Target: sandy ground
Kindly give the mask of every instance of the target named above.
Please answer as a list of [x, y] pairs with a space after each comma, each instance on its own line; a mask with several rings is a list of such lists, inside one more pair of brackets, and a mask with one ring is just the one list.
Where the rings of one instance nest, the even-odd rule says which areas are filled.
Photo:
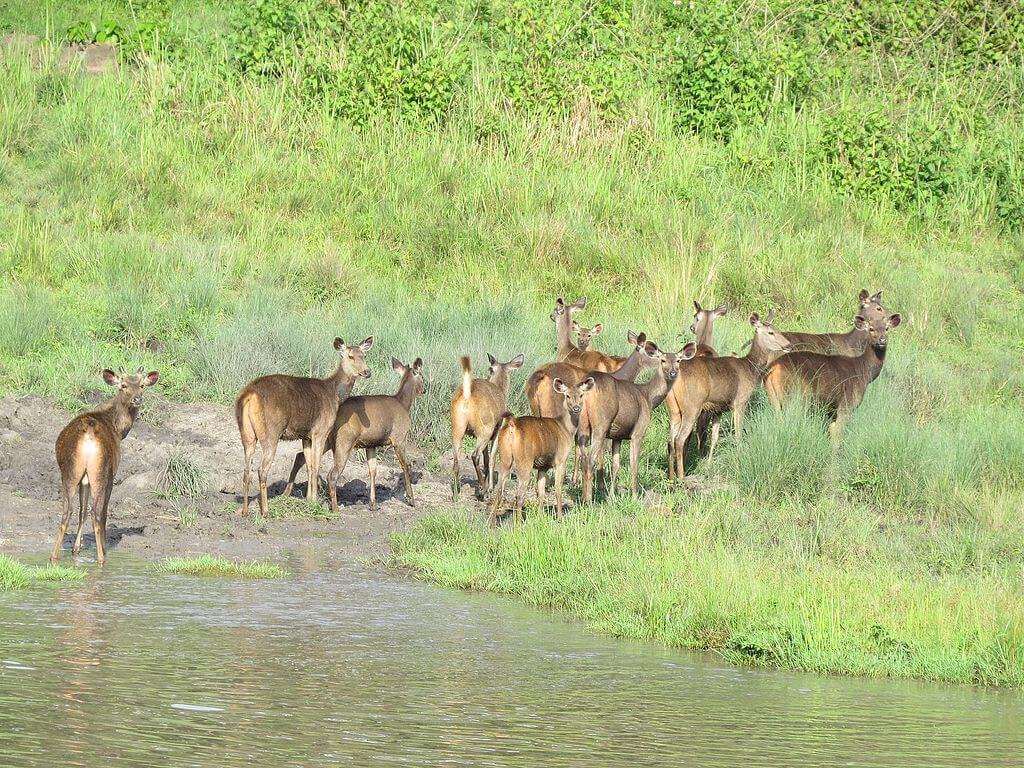
[[[340, 519], [256, 519], [239, 516], [242, 452], [232, 412], [228, 407], [208, 404], [176, 404], [150, 397], [129, 436], [122, 443], [123, 455], [108, 511], [108, 549], [153, 557], [182, 554], [212, 553], [232, 557], [269, 557], [299, 548], [358, 558], [386, 555], [389, 534], [406, 527], [417, 517], [433, 509], [452, 506], [448, 477], [414, 470], [415, 509], [404, 502], [401, 473], [385, 453], [378, 474], [378, 510], [369, 511], [365, 466], [354, 451], [339, 486]], [[60, 516], [59, 476], [54, 457], [55, 437], [72, 416], [51, 401], [32, 396], [0, 399], [0, 553], [46, 555], [53, 544]], [[197, 464], [208, 478], [208, 488], [198, 499], [168, 498], [161, 490], [168, 458], [177, 451]], [[299, 443], [280, 443], [271, 475], [270, 499], [281, 493]], [[483, 514], [483, 508], [474, 502], [468, 474], [461, 494], [468, 513]], [[94, 557], [94, 541], [89, 522], [82, 556]], [[76, 514], [65, 541], [65, 558], [70, 557], [70, 547], [77, 518]], [[295, 496], [305, 495], [305, 469], [299, 475]], [[181, 519], [181, 509], [196, 511], [195, 521]], [[327, 458], [320, 477], [325, 478], [332, 459]], [[329, 509], [322, 481], [322, 505]]]

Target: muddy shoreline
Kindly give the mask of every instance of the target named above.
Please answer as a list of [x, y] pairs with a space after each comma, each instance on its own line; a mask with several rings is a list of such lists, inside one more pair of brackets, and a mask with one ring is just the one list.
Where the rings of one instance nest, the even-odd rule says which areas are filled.
[[[206, 403], [176, 403], [152, 398], [122, 446], [123, 456], [112, 494], [108, 516], [108, 546], [111, 553], [128, 552], [147, 558], [207, 553], [234, 558], [276, 558], [289, 551], [329, 555], [356, 560], [378, 559], [387, 556], [390, 536], [432, 510], [453, 508], [448, 477], [433, 475], [420, 466], [414, 473], [415, 508], [404, 503], [400, 472], [391, 456], [383, 454], [378, 475], [378, 510], [371, 512], [367, 503], [366, 467], [354, 451], [339, 485], [340, 518], [296, 517], [290, 509], [284, 518], [260, 519], [240, 516], [241, 447], [230, 407]], [[34, 556], [48, 555], [60, 520], [59, 477], [53, 451], [56, 436], [72, 416], [53, 401], [34, 396], [0, 398], [0, 553]], [[185, 459], [199, 471], [200, 491], [186, 496], [168, 490], [167, 465], [172, 456]], [[271, 506], [282, 491], [299, 442], [280, 444], [271, 473]], [[470, 514], [484, 514], [474, 499], [467, 474], [459, 504]], [[309, 514], [300, 501], [306, 490], [304, 470], [300, 474], [293, 497], [298, 514]], [[89, 523], [81, 558], [93, 559], [96, 551]], [[70, 548], [76, 522], [74, 518], [65, 541], [64, 559], [70, 562]], [[322, 513], [330, 511], [325, 497], [321, 495]], [[100, 392], [89, 399], [101, 402]]]

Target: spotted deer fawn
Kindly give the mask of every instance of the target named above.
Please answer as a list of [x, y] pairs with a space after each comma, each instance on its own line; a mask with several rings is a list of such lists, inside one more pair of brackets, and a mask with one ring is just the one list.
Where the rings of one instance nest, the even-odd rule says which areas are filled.
[[868, 341], [862, 353], [855, 357], [802, 352], [795, 352], [781, 357], [770, 366], [765, 377], [765, 387], [768, 401], [779, 410], [786, 398], [799, 394], [805, 395], [824, 408], [830, 421], [829, 431], [833, 441], [838, 438], [852, 413], [860, 404], [868, 387], [879, 375], [886, 359], [888, 331], [901, 324], [901, 314], [890, 314], [870, 322], [862, 314], [855, 317], [855, 328], [866, 335]]
[[397, 392], [393, 395], [372, 395], [349, 397], [338, 408], [333, 433], [334, 462], [329, 474], [329, 492], [332, 511], [338, 513], [336, 482], [343, 471], [353, 448], [364, 448], [367, 462], [370, 510], [376, 510], [377, 449], [390, 446], [394, 451], [403, 473], [406, 500], [410, 507], [414, 505], [411, 476], [406, 452], [411, 423], [411, 408], [416, 398], [425, 392], [421, 359], [417, 358], [412, 365], [406, 365], [392, 357], [392, 368], [402, 377]]
[[606, 484], [607, 495], [614, 498], [620, 465], [620, 448], [623, 441], [630, 442], [629, 468], [631, 493], [634, 497], [638, 495], [637, 476], [639, 455], [653, 412], [667, 396], [677, 376], [679, 363], [693, 357], [696, 352], [696, 343], [690, 342], [678, 353], [664, 353], [652, 341], [645, 344], [646, 365], [655, 367], [655, 374], [644, 385], [618, 378], [616, 374], [591, 372], [583, 382], [592, 384], [587, 390], [583, 413], [580, 420], [579, 440], [583, 448], [583, 498], [586, 503], [593, 503], [595, 467], [600, 481], [604, 474], [603, 452], [606, 440], [611, 442], [611, 473]]
[[121, 459], [121, 443], [133, 426], [143, 399], [143, 390], [159, 381], [159, 372], [144, 373], [142, 368], [135, 375], [117, 374], [108, 368], [101, 373], [105, 383], [117, 389], [115, 396], [94, 410], [78, 415], [60, 432], [55, 445], [56, 459], [61, 475], [62, 515], [50, 560], [52, 564], [58, 561], [72, 513], [72, 498], [77, 490], [79, 511], [78, 528], [72, 554], [79, 554], [86, 515], [86, 490], [90, 492], [92, 504], [91, 510], [98, 562], [105, 563], [107, 513], [112, 486]]
[[489, 373], [488, 379], [473, 379], [470, 357], [466, 356], [461, 357], [462, 375], [461, 387], [453, 394], [450, 411], [453, 452], [453, 500], [458, 498], [461, 482], [459, 461], [464, 435], [475, 436], [476, 442], [471, 458], [477, 477], [476, 495], [479, 500], [491, 486], [492, 480], [493, 454], [496, 447], [495, 439], [502, 417], [506, 410], [511, 373], [523, 365], [524, 357], [521, 353], [503, 364], [488, 353]]
[[670, 409], [670, 443], [669, 478], [684, 478], [685, 472], [686, 442], [700, 415], [704, 412], [713, 418], [709, 454], [709, 461], [717, 444], [720, 422], [717, 417], [728, 411], [732, 412], [735, 435], [739, 438], [748, 404], [769, 366], [781, 355], [790, 350], [788, 339], [771, 325], [771, 314], [763, 321], [755, 312], [748, 318], [755, 331], [748, 353], [743, 357], [697, 357], [683, 362], [672, 390], [673, 401]]
[[553, 389], [563, 400], [560, 416], [554, 417], [530, 416], [515, 417], [506, 412], [503, 416], [497, 438], [498, 452], [498, 478], [494, 495], [491, 501], [490, 520], [493, 525], [496, 521], [503, 501], [504, 487], [512, 470], [517, 474], [516, 515], [521, 518], [526, 491], [533, 471], [537, 470], [537, 489], [539, 506], [543, 509], [545, 505], [546, 472], [550, 469], [554, 469], [554, 483], [556, 514], [560, 518], [563, 513], [563, 486], [566, 465], [578, 427], [584, 396], [591, 386], [590, 381], [570, 386], [557, 377], [553, 383]]
[[[855, 325], [850, 331], [839, 333], [813, 333], [793, 331], [783, 331], [784, 334], [791, 344], [794, 352], [803, 352], [829, 355], [858, 356], [862, 354], [868, 342], [868, 331]], [[859, 305], [859, 316], [865, 319], [869, 324], [888, 317], [888, 312], [881, 303], [881, 290], [871, 296], [866, 289], [862, 289], [858, 297]]]
[[304, 460], [308, 467], [309, 481], [306, 498], [313, 500], [317, 499], [320, 460], [341, 400], [348, 395], [356, 378], [370, 378], [364, 355], [373, 345], [372, 335], [357, 345], [345, 345], [341, 338], [336, 338], [333, 345], [340, 357], [335, 372], [327, 378], [309, 378], [278, 374], [261, 377], [249, 383], [238, 395], [235, 405], [235, 413], [244, 453], [242, 514], [248, 514], [252, 460], [257, 443], [262, 448], [262, 456], [258, 471], [260, 513], [266, 517], [268, 510], [267, 487], [268, 472], [274, 460], [279, 440], [301, 440]]

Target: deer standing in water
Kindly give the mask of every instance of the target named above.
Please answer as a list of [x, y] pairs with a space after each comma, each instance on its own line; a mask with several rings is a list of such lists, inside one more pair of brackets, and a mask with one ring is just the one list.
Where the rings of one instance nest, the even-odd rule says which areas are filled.
[[638, 493], [637, 478], [639, 454], [654, 410], [667, 396], [677, 376], [679, 362], [694, 357], [697, 345], [691, 341], [678, 353], [664, 353], [652, 342], [646, 342], [645, 347], [646, 365], [656, 367], [652, 378], [644, 384], [618, 378], [617, 374], [591, 372], [582, 383], [589, 384], [579, 430], [580, 444], [587, 447], [583, 452], [583, 498], [586, 503], [592, 503], [595, 465], [601, 477], [604, 473], [603, 455], [605, 440], [611, 440], [612, 466], [610, 480], [606, 485], [609, 496], [614, 497], [620, 465], [620, 446], [623, 441], [630, 441], [630, 490], [635, 498]]
[[[268, 510], [267, 487], [268, 471], [275, 457], [278, 441], [283, 440], [301, 440], [304, 460], [308, 467], [309, 481], [306, 499], [317, 499], [320, 460], [342, 398], [347, 397], [356, 378], [369, 378], [371, 374], [365, 362], [365, 354], [373, 345], [372, 335], [357, 345], [345, 345], [341, 338], [336, 338], [333, 345], [340, 357], [335, 372], [327, 378], [311, 378], [277, 374], [261, 377], [249, 383], [236, 398], [235, 413], [244, 452], [243, 491], [242, 514], [248, 514], [252, 459], [257, 443], [263, 451], [258, 473], [260, 514], [266, 517]], [[294, 479], [294, 472], [288, 486]]]
[[489, 369], [489, 379], [473, 379], [470, 357], [464, 355], [461, 359], [463, 375], [460, 389], [453, 394], [450, 411], [453, 452], [453, 500], [458, 498], [461, 482], [459, 459], [463, 439], [467, 434], [476, 438], [476, 443], [471, 456], [477, 479], [476, 498], [481, 499], [492, 483], [493, 454], [496, 447], [495, 439], [502, 417], [506, 410], [511, 373], [523, 366], [524, 356], [520, 354], [503, 364], [488, 353]]
[[807, 396], [824, 408], [830, 420], [829, 432], [834, 442], [840, 436], [847, 421], [863, 399], [867, 388], [879, 375], [886, 359], [888, 331], [901, 324], [901, 314], [890, 314], [870, 322], [859, 314], [855, 319], [855, 328], [866, 335], [867, 343], [862, 353], [855, 357], [802, 352], [795, 352], [781, 357], [770, 366], [765, 377], [765, 387], [768, 401], [779, 410], [786, 398], [799, 394]]
[[788, 339], [771, 325], [771, 315], [763, 322], [757, 313], [750, 315], [750, 322], [754, 329], [754, 336], [747, 355], [743, 357], [697, 357], [683, 362], [673, 388], [676, 410], [671, 412], [670, 437], [673, 447], [670, 458], [669, 479], [685, 477], [685, 463], [686, 443], [700, 415], [706, 413], [713, 418], [710, 459], [717, 441], [721, 414], [732, 410], [734, 430], [738, 439], [749, 401], [770, 365], [790, 349]]
[[105, 562], [107, 513], [111, 490], [121, 457], [121, 443], [133, 426], [143, 399], [143, 390], [160, 379], [157, 370], [145, 374], [141, 368], [135, 375], [117, 374], [108, 368], [101, 373], [105, 383], [117, 389], [115, 396], [94, 410], [78, 415], [60, 432], [55, 445], [56, 460], [61, 474], [62, 515], [50, 560], [52, 564], [58, 561], [72, 513], [72, 498], [77, 490], [79, 511], [78, 529], [72, 553], [77, 555], [80, 550], [86, 512], [86, 490], [91, 493], [93, 529], [96, 541], [97, 561], [101, 564]]
[[337, 411], [333, 433], [334, 462], [329, 474], [329, 488], [331, 507], [335, 515], [339, 512], [336, 487], [337, 478], [343, 472], [352, 448], [365, 449], [368, 473], [370, 510], [376, 510], [377, 448], [392, 446], [403, 473], [407, 504], [414, 506], [411, 475], [406, 453], [408, 437], [411, 427], [411, 408], [415, 399], [426, 390], [422, 374], [423, 361], [418, 357], [412, 365], [406, 365], [392, 357], [392, 368], [402, 377], [397, 392], [393, 395], [371, 395], [351, 397], [342, 402]]
[[[793, 331], [783, 331], [784, 335], [789, 339], [794, 352], [805, 352], [829, 355], [858, 356], [862, 354], [868, 342], [868, 333], [866, 328], [857, 327], [856, 321], [850, 331], [839, 333], [813, 333]], [[860, 310], [858, 315], [870, 324], [888, 317], [889, 313], [881, 303], [881, 290], [871, 296], [866, 289], [862, 289], [858, 297]]]
[[560, 415], [556, 417], [529, 416], [515, 417], [506, 412], [503, 416], [497, 439], [498, 451], [498, 477], [495, 493], [491, 501], [490, 520], [493, 525], [496, 521], [503, 501], [504, 488], [510, 473], [514, 470], [518, 479], [518, 488], [516, 496], [516, 515], [521, 518], [526, 491], [533, 471], [537, 471], [538, 504], [542, 510], [545, 505], [546, 472], [554, 468], [554, 482], [556, 514], [560, 518], [563, 513], [563, 484], [566, 465], [578, 427], [584, 396], [591, 386], [590, 381], [570, 386], [557, 377], [553, 383], [553, 390], [564, 399]]

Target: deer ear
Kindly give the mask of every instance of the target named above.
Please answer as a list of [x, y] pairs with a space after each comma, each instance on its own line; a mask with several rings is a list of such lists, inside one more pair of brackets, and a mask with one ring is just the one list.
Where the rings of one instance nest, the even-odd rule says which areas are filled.
[[635, 345], [638, 343], [638, 339], [637, 334], [631, 331], [627, 331], [627, 340], [631, 345]]
[[890, 315], [887, 322], [890, 328], [899, 326], [902, 322], [902, 318], [899, 313], [895, 313]]
[[762, 322], [758, 313], [754, 312], [749, 316], [749, 321], [752, 326], [756, 326]]
[[591, 376], [589, 376], [581, 382], [578, 386], [579, 391], [583, 393], [587, 392], [594, 387], [596, 383], [594, 378]]
[[775, 317], [775, 309], [771, 309], [767, 314], [763, 322], [767, 325], [772, 325], [774, 321]]
[[857, 330], [868, 330], [868, 324], [864, 317], [860, 315], [856, 315], [854, 319], [854, 325]]
[[713, 309], [713, 314], [717, 317], [722, 317], [726, 315], [728, 311], [728, 306], [723, 304], [718, 307], [714, 310]]
[[150, 386], [154, 384], [158, 381], [160, 375], [158, 371], [150, 371], [144, 378], [142, 384], [144, 386]]
[[506, 366], [514, 370], [519, 368], [523, 365], [525, 360], [524, 356], [521, 352], [511, 360]]
[[640, 332], [636, 337], [636, 344], [639, 346], [645, 345], [646, 341], [647, 341], [647, 337], [645, 332]]
[[560, 296], [556, 298], [556, 307], [564, 307], [565, 303], [563, 297]]
[[870, 295], [867, 289], [861, 288], [859, 295], [859, 301], [863, 303], [867, 300]]
[[102, 377], [105, 383], [111, 386], [119, 386], [121, 379], [115, 372], [110, 369], [104, 369], [102, 372]]
[[405, 369], [405, 365], [400, 361], [392, 356], [391, 361], [392, 369], [398, 372], [403, 372]]
[[656, 343], [650, 341], [646, 341], [643, 346], [646, 354], [651, 357], [656, 357], [660, 351]]
[[492, 366], [496, 365], [498, 361], [496, 359], [492, 354], [488, 353], [487, 354], [488, 361], [491, 366]]
[[882, 295], [882, 290], [880, 290], [871, 296], [870, 300], [874, 303], [880, 303]]
[[688, 360], [695, 357], [697, 350], [697, 346], [695, 342], [691, 341], [684, 346], [677, 355], [677, 362], [680, 360]]
[[555, 378], [552, 383], [553, 390], [561, 394], [565, 394], [568, 390], [567, 386], [561, 378]]
[[578, 321], [573, 320], [572, 323], [572, 327], [573, 331], [578, 333], [580, 331], [581, 327]]
[[702, 311], [701, 305], [695, 300], [694, 299], [693, 304], [696, 312], [699, 313]]
[[374, 336], [369, 336], [360, 343], [359, 346], [363, 352], [367, 352], [374, 344]]
[[601, 333], [603, 329], [603, 324], [599, 322], [593, 327], [592, 331], [592, 335], [597, 335]]
[[417, 357], [414, 362], [412, 366], [414, 370], [418, 372], [422, 370], [423, 366], [423, 361], [421, 357]]
[[584, 296], [577, 299], [573, 306], [578, 309], [581, 310], [585, 309], [587, 305], [587, 298]]

